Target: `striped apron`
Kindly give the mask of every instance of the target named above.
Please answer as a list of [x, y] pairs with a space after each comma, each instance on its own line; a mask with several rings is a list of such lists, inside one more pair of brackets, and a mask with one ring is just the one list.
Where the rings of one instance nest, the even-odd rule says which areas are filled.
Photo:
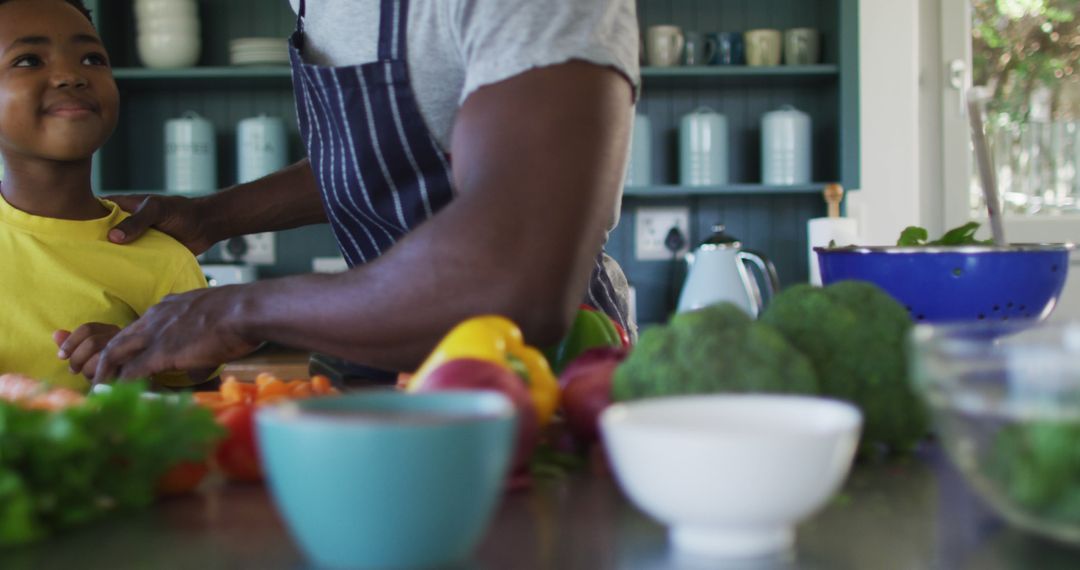
[[[411, 85], [406, 55], [408, 0], [381, 0], [377, 61], [357, 66], [323, 67], [303, 62], [305, 0], [300, 0], [296, 28], [289, 41], [293, 83], [299, 127], [333, 233], [350, 268], [371, 261], [389, 250], [398, 239], [440, 210], [455, 197], [449, 157], [431, 135], [420, 112]], [[625, 304], [618, 302], [612, 282], [604, 268], [602, 252], [597, 258], [585, 302], [609, 314], [626, 328]]]

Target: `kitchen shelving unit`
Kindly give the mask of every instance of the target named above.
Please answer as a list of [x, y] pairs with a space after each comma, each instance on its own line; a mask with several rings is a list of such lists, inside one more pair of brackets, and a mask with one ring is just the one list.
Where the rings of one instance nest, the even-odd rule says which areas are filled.
[[[859, 188], [858, 97], [858, 0], [636, 0], [642, 32], [652, 25], [671, 24], [699, 33], [811, 27], [821, 31], [822, 56], [820, 65], [767, 67], [725, 66], [642, 68], [642, 95], [636, 112], [647, 115], [652, 126], [652, 186], [626, 188], [619, 225], [609, 238], [608, 251], [622, 264], [637, 292], [639, 320], [645, 323], [663, 321], [671, 309], [682, 272], [669, 261], [640, 261], [634, 258], [635, 210], [643, 206], [687, 206], [691, 211], [690, 245], [696, 244], [709, 235], [714, 224], [723, 224], [748, 247], [765, 252], [775, 262], [784, 285], [807, 281], [808, 273], [806, 219], [826, 214], [821, 192], [826, 183], [839, 182], [849, 189]], [[789, 103], [810, 115], [813, 123], [813, 184], [781, 187], [760, 184], [760, 121], [763, 114]], [[729, 130], [729, 186], [691, 187], [678, 185], [678, 125], [681, 117], [703, 105], [726, 116]]]
[[[675, 24], [688, 31], [742, 31], [755, 28], [815, 27], [822, 32], [822, 63], [818, 65], [767, 68], [706, 66], [642, 69], [643, 89], [638, 111], [651, 117], [654, 185], [626, 188], [620, 225], [611, 235], [607, 250], [622, 263], [638, 292], [639, 318], [652, 323], [666, 318], [673, 274], [669, 263], [633, 259], [634, 210], [640, 205], [686, 205], [692, 210], [690, 242], [700, 241], [715, 223], [723, 223], [748, 246], [772, 256], [786, 285], [807, 278], [805, 220], [825, 213], [820, 191], [826, 182], [840, 181], [848, 189], [859, 187], [858, 140], [858, 0], [636, 0], [641, 29], [657, 24]], [[262, 113], [283, 117], [290, 126], [290, 159], [304, 156], [296, 128], [290, 73], [286, 67], [235, 67], [228, 65], [228, 43], [233, 38], [263, 36], [286, 38], [293, 28], [294, 16], [285, 0], [199, 0], [204, 52], [197, 68], [157, 71], [140, 67], [135, 48], [135, 25], [131, 2], [88, 0], [111, 57], [122, 98], [120, 126], [97, 158], [94, 187], [105, 193], [160, 189], [163, 182], [163, 124], [191, 109], [212, 120], [217, 130], [219, 186], [231, 185], [235, 177], [235, 127], [239, 120]], [[789, 187], [768, 187], [758, 181], [760, 115], [788, 103], [812, 115], [815, 184]], [[677, 184], [677, 127], [680, 117], [704, 104], [728, 117], [731, 185], [689, 188]], [[260, 271], [269, 276], [309, 271], [311, 256], [337, 256], [335, 241], [325, 227], [315, 227], [279, 233], [277, 243], [278, 264]]]

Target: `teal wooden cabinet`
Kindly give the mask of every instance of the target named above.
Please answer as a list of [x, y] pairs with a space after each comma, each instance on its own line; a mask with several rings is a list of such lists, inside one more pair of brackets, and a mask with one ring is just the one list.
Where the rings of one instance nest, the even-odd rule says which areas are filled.
[[[799, 27], [815, 28], [821, 32], [821, 61], [817, 65], [789, 67], [705, 66], [700, 67], [642, 68], [642, 92], [637, 112], [648, 116], [652, 127], [651, 168], [654, 187], [626, 187], [620, 223], [609, 239], [608, 252], [622, 264], [637, 292], [639, 320], [645, 324], [664, 320], [674, 305], [683, 274], [681, 261], [640, 261], [635, 259], [634, 242], [635, 210], [641, 206], [677, 205], [690, 207], [691, 224], [689, 240], [692, 246], [708, 236], [713, 225], [723, 224], [748, 247], [765, 252], [775, 262], [784, 286], [808, 280], [806, 220], [826, 214], [821, 192], [826, 183], [839, 182], [846, 188], [859, 187], [858, 66], [858, 0], [637, 0], [642, 37], [650, 25], [671, 24], [692, 32], [736, 32], [764, 28], [782, 30]], [[812, 122], [813, 184], [780, 187], [761, 185], [760, 169], [761, 117], [787, 103], [810, 115]], [[727, 118], [730, 184], [716, 187], [687, 187], [678, 185], [678, 125], [681, 117], [704, 105]]]

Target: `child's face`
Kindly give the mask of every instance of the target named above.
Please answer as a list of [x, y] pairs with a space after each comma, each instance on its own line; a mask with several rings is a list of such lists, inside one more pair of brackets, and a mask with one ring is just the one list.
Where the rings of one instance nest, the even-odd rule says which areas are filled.
[[104, 48], [90, 22], [73, 7], [60, 0], [14, 0], [0, 5], [0, 150], [2, 154], [61, 161], [85, 160], [105, 142], [117, 124], [118, 94]]

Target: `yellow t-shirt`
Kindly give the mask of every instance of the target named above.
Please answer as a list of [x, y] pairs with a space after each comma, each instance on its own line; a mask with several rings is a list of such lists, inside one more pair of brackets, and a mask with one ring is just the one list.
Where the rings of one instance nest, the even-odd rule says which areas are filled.
[[90, 385], [84, 377], [70, 373], [67, 360], [59, 360], [51, 334], [58, 329], [72, 330], [85, 323], [100, 322], [125, 327], [167, 295], [206, 287], [205, 276], [191, 252], [171, 237], [153, 230], [129, 245], [117, 245], [108, 241], [107, 232], [128, 215], [115, 204], [106, 200], [99, 200], [110, 211], [105, 217], [82, 221], [56, 219], [32, 215], [14, 208], [0, 196], [0, 299], [4, 307], [0, 312], [0, 372], [19, 372], [56, 385], [86, 391]]

